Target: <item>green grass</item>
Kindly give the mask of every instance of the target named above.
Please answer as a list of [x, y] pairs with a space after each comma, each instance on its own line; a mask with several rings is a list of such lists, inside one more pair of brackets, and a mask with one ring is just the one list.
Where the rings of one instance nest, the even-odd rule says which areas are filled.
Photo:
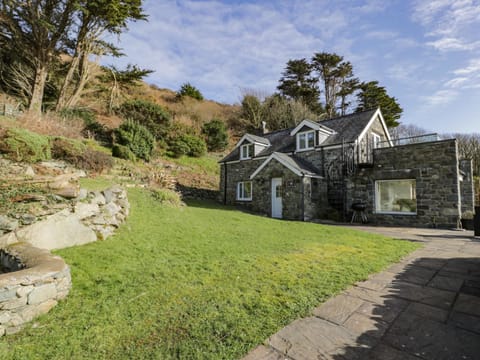
[[199, 158], [193, 157], [183, 156], [179, 158], [169, 158], [169, 161], [173, 162], [179, 165], [191, 168], [193, 170], [198, 170], [209, 174], [218, 175], [220, 166], [219, 168], [218, 161], [222, 158], [213, 154], [208, 154]]
[[105, 241], [56, 252], [71, 266], [73, 288], [69, 296], [46, 315], [34, 321], [35, 326], [0, 340], [0, 359], [238, 359], [270, 335], [296, 318], [308, 315], [312, 308], [357, 280], [365, 279], [368, 274], [380, 270], [419, 245], [351, 230], [308, 223], [275, 220], [251, 215], [205, 202], [190, 203], [188, 207], [177, 208], [159, 205], [145, 190], [131, 189], [128, 196], [132, 205], [130, 218], [115, 236]]

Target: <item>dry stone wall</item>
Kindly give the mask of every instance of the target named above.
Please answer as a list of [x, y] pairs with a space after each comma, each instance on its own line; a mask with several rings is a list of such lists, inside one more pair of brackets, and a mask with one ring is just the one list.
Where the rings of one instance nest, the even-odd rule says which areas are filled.
[[2, 249], [3, 256], [2, 260], [12, 262], [12, 258], [18, 260], [18, 264], [9, 266], [18, 266], [24, 268], [15, 272], [0, 274], [0, 336], [12, 334], [20, 330], [24, 324], [38, 316], [46, 313], [62, 299], [66, 297], [71, 287], [70, 269], [60, 257], [52, 255], [48, 250], [35, 248], [28, 244], [18, 243]]
[[117, 185], [103, 191], [88, 192], [82, 189], [78, 198], [68, 207], [39, 221], [26, 226], [20, 226], [19, 222], [14, 219], [0, 220], [0, 225], [5, 224], [1, 230], [8, 231], [0, 239], [0, 247], [19, 242], [27, 242], [36, 247], [51, 250], [84, 244], [105, 239], [113, 234], [120, 224], [124, 222], [129, 213], [129, 204], [126, 191]]

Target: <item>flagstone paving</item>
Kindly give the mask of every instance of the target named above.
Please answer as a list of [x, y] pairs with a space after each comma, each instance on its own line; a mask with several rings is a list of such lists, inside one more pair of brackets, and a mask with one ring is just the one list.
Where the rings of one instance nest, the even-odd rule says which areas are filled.
[[366, 280], [358, 283], [313, 310], [310, 317], [296, 320], [266, 340], [264, 344], [251, 351], [243, 360], [279, 360], [328, 359], [347, 360], [354, 359], [419, 360], [458, 360], [480, 359], [480, 238], [475, 238], [472, 231], [365, 227], [356, 228], [393, 237], [423, 242], [424, 246], [382, 272], [371, 276]]

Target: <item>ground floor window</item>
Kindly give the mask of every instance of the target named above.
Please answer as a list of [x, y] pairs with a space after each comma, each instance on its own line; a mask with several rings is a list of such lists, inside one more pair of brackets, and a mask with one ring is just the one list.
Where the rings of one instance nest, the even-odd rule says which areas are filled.
[[376, 181], [376, 190], [375, 194], [376, 198], [376, 211], [379, 213], [400, 213], [415, 214], [417, 210], [416, 191], [416, 181], [413, 179], [404, 179], [400, 180], [382, 180]]
[[252, 182], [250, 181], [246, 181], [244, 182], [238, 182], [237, 185], [237, 200], [252, 200]]

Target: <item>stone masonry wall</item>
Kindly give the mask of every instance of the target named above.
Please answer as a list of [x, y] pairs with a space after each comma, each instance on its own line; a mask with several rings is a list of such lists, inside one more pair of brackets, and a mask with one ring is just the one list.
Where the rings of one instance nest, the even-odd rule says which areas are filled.
[[[221, 164], [220, 169], [220, 202], [230, 205], [239, 205], [251, 209], [252, 205], [252, 201], [236, 201], [237, 183], [243, 181], [250, 181], [250, 176], [266, 159], [254, 159], [252, 160], [248, 160], [231, 163]], [[255, 198], [257, 194], [257, 190], [254, 185], [253, 190], [253, 198]], [[225, 176], [225, 170], [227, 173], [227, 182]]]
[[271, 217], [271, 178], [282, 178], [282, 185], [283, 189], [282, 198], [282, 217], [285, 219], [290, 219], [303, 220], [303, 214], [304, 210], [302, 202], [302, 177], [295, 174], [275, 160], [271, 160], [254, 179], [253, 184], [253, 191], [252, 210], [258, 213], [262, 213]]
[[[368, 204], [368, 217], [371, 222], [381, 225], [414, 226], [423, 227], [456, 227], [460, 215], [461, 207], [460, 189], [458, 174], [457, 146], [455, 140], [414, 144], [374, 150], [374, 164], [372, 168], [359, 169], [355, 177], [351, 178], [350, 182], [347, 187], [349, 203], [346, 208], [350, 208], [352, 199], [361, 199]], [[395, 179], [416, 179], [417, 213], [413, 215], [407, 214], [381, 214], [375, 212], [375, 180], [392, 180]]]
[[28, 244], [18, 243], [3, 249], [11, 256], [18, 258], [24, 269], [11, 273], [0, 274], [0, 336], [12, 334], [20, 330], [23, 325], [39, 315], [47, 313], [60, 300], [66, 297], [71, 287], [70, 269], [60, 257], [54, 256], [47, 250], [35, 248]]
[[461, 213], [463, 214], [468, 211], [470, 212], [474, 212], [475, 196], [474, 184], [473, 177], [473, 160], [461, 160], [459, 165], [460, 169], [463, 173], [463, 181], [460, 182], [461, 198]]
[[15, 227], [8, 228], [8, 232], [0, 237], [0, 247], [19, 242], [27, 242], [36, 247], [52, 250], [78, 245], [105, 239], [113, 234], [120, 224], [124, 222], [129, 212], [129, 204], [126, 191], [117, 185], [103, 191], [81, 191], [82, 195], [71, 204], [71, 206], [32, 224], [27, 226], [19, 227], [17, 221]]

